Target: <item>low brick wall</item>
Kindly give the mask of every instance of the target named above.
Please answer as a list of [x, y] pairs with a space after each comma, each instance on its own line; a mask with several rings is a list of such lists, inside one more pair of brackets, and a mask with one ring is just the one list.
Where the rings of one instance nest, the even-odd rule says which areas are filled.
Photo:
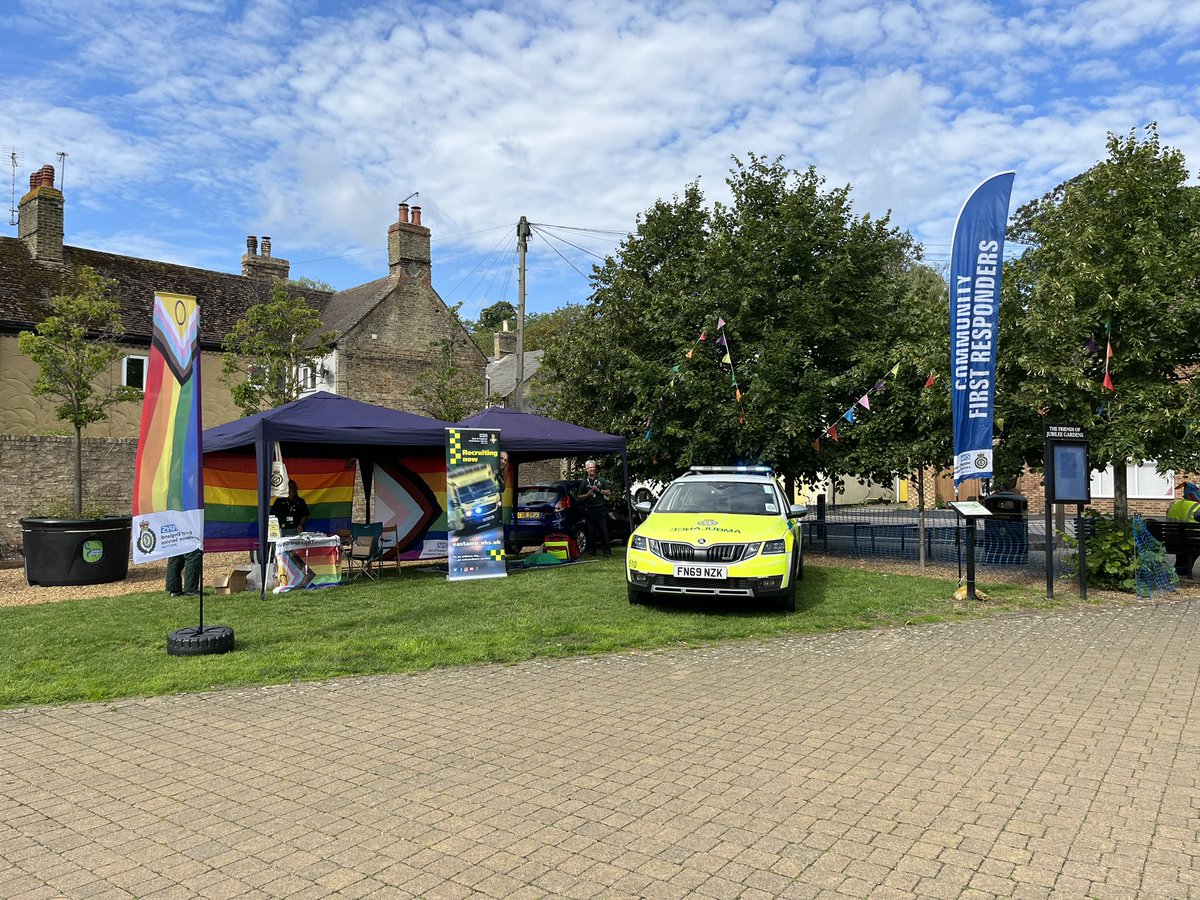
[[[46, 514], [54, 503], [70, 505], [73, 496], [74, 438], [0, 434], [0, 547], [0, 558], [11, 558], [19, 553], [21, 538], [19, 519], [29, 515]], [[102, 507], [107, 514], [121, 515], [130, 513], [137, 440], [130, 438], [85, 438], [83, 442], [84, 507]]]

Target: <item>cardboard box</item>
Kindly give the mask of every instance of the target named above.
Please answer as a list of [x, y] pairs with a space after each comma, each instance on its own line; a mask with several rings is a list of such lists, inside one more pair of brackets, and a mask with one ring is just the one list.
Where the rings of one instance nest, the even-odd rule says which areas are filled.
[[247, 580], [253, 567], [249, 565], [235, 567], [231, 574], [219, 577], [214, 584], [215, 594], [226, 595], [245, 591], [247, 587]]

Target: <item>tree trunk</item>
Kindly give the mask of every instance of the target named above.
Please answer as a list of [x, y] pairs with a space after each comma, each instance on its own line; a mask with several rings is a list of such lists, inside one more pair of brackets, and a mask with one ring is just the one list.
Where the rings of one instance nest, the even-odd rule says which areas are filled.
[[1113, 462], [1114, 508], [1114, 521], [1125, 522], [1128, 518], [1128, 488], [1127, 477], [1128, 473], [1126, 461], [1119, 460]]
[[75, 426], [74, 459], [74, 511], [76, 516], [80, 516], [82, 512], [83, 495], [82, 484], [82, 430], [79, 426]]

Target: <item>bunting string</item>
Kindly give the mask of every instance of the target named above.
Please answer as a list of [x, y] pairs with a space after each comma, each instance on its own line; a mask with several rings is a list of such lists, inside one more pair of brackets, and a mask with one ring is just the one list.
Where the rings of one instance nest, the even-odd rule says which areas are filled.
[[[825, 428], [821, 433], [810, 445], [819, 454], [821, 441], [825, 437], [838, 443], [839, 439], [837, 424], [843, 421], [849, 425], [855, 425], [858, 420], [857, 406], [867, 411], [871, 410], [870, 398], [872, 394], [880, 394], [886, 389], [888, 378], [894, 379], [899, 371], [901, 363], [897, 362], [892, 368], [853, 404], [833, 423]], [[929, 375], [924, 384], [924, 388], [930, 388], [937, 382], [937, 373]]]

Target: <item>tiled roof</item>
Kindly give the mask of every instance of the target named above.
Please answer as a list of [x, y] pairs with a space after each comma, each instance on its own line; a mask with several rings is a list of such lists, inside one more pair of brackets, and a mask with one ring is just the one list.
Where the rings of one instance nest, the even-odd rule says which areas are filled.
[[399, 284], [391, 277], [385, 277], [334, 294], [327, 302], [322, 310], [322, 324], [325, 330], [335, 332], [339, 337], [355, 325], [381, 302]]
[[[517, 377], [517, 355], [512, 353], [488, 362], [485, 375], [490, 379], [489, 386], [489, 396], [507, 397], [515, 390]], [[539, 350], [524, 353], [524, 379], [527, 384], [540, 367], [545, 351]]]
[[[220, 272], [66, 246], [63, 250], [65, 266], [71, 270], [85, 265], [118, 282], [117, 292], [127, 336], [149, 341], [154, 291], [163, 291], [197, 296], [201, 308], [201, 342], [206, 346], [217, 347], [248, 307], [269, 297], [270, 284], [231, 273]], [[49, 298], [63, 289], [64, 274], [55, 268], [34, 263], [20, 239], [0, 238], [0, 330], [12, 331], [30, 328], [49, 314]], [[289, 293], [303, 297], [319, 312], [332, 301], [328, 292], [288, 286]]]

